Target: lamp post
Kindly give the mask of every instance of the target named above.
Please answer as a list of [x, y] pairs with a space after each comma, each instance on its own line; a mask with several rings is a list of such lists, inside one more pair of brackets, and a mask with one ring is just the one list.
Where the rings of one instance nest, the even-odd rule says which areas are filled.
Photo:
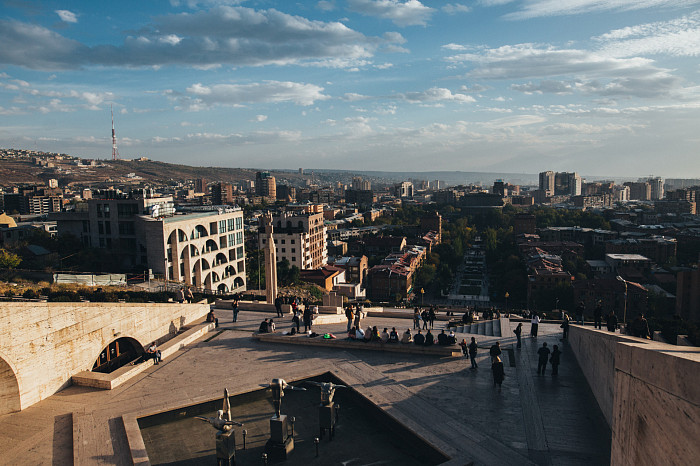
[[624, 284], [624, 290], [625, 288], [624, 295], [623, 316], [623, 323], [625, 326], [625, 332], [626, 330], [626, 318], [627, 302], [628, 286], [628, 282], [620, 276], [619, 275], [615, 278], [619, 281], [622, 281]]
[[423, 300], [424, 292], [424, 288], [422, 288], [420, 289], [421, 297], [421, 307], [423, 307]]
[[505, 295], [505, 310], [507, 314], [508, 312], [508, 300], [509, 296], [510, 296], [508, 291], [506, 291], [504, 297]]

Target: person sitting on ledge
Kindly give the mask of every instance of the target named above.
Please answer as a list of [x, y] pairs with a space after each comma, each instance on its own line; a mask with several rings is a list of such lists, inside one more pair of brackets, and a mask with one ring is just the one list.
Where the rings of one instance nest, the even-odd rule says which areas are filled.
[[365, 336], [365, 333], [363, 329], [359, 327], [355, 329], [355, 339], [358, 340], [363, 340]]
[[356, 339], [356, 327], [353, 326], [348, 332], [348, 338], [352, 340]]
[[378, 330], [377, 326], [373, 326], [371, 331], [371, 335], [370, 339], [374, 342], [381, 341], [381, 337]]
[[431, 346], [435, 343], [434, 341], [434, 337], [430, 330], [429, 329], [427, 333], [425, 336], [425, 343], [424, 341], [425, 346]]
[[414, 344], [417, 345], [421, 346], [424, 345], [425, 341], [425, 336], [421, 333], [421, 329], [419, 328], [417, 333], [414, 338]]
[[410, 329], [406, 329], [408, 330], [402, 335], [401, 342], [403, 344], [407, 344], [412, 342], [413, 340], [412, 334]]
[[384, 328], [380, 336], [380, 339], [382, 343], [386, 343], [389, 341], [389, 337], [388, 328]]
[[267, 318], [265, 318], [263, 322], [262, 321], [259, 327], [258, 333], [268, 333], [270, 332], [269, 325], [269, 319]]
[[270, 319], [268, 324], [268, 328], [270, 333], [274, 333], [276, 330], [276, 325], [273, 320], [274, 319]]
[[369, 327], [365, 330], [364, 339], [365, 342], [369, 342], [372, 338], [372, 328], [371, 326], [367, 326]]
[[395, 327], [393, 327], [392, 330], [389, 335], [389, 339], [388, 342], [391, 343], [398, 343], [399, 339], [399, 337]]
[[453, 330], [451, 330], [448, 336], [448, 345], [454, 345], [457, 343], [456, 340], [456, 336]]
[[448, 344], [447, 338], [448, 338], [446, 334], [444, 328], [439, 335], [438, 333], [438, 344], [443, 346]]
[[154, 363], [154, 365], [158, 365], [159, 363], [162, 359], [161, 353], [157, 348], [156, 342], [155, 341], [147, 348], [146, 352], [149, 358], [153, 359]]
[[215, 324], [215, 328], [218, 328], [219, 324], [218, 323], [218, 319], [215, 315], [213, 309], [211, 309], [207, 315], [206, 320], [208, 322], [214, 322]]

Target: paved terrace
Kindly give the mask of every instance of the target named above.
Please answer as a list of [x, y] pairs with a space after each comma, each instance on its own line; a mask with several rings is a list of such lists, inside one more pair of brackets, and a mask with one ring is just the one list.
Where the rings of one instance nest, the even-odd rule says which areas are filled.
[[[291, 380], [331, 371], [453, 459], [450, 464], [535, 464], [547, 465], [610, 464], [610, 431], [573, 355], [564, 342], [559, 377], [536, 375], [536, 349], [545, 341], [562, 346], [558, 325], [541, 324], [539, 340], [524, 339], [522, 350], [507, 351], [515, 341], [507, 335], [503, 338], [476, 336], [482, 348], [478, 358], [479, 370], [471, 371], [467, 359], [369, 351], [361, 349], [330, 349], [254, 341], [251, 336], [261, 320], [272, 314], [242, 311], [236, 324], [232, 323], [230, 312], [219, 310], [220, 328], [173, 355], [158, 366], [153, 366], [111, 391], [72, 386], [21, 412], [0, 416], [0, 448], [3, 464], [132, 464], [121, 415], [131, 413], [147, 414], [220, 397], [224, 386], [234, 393], [257, 389], [275, 376]], [[496, 340], [501, 340], [506, 376], [501, 394], [494, 390], [488, 358], [488, 347]], [[400, 332], [413, 325], [410, 319], [369, 317], [363, 321], [363, 326], [394, 327]], [[330, 324], [316, 331], [332, 331], [343, 338], [346, 324]], [[287, 317], [278, 323], [278, 330], [291, 327]], [[315, 464], [324, 464], [322, 455]]]

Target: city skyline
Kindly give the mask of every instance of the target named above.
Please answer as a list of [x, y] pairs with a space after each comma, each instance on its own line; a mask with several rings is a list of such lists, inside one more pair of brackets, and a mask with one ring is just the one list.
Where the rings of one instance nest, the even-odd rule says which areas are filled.
[[365, 0], [294, 2], [203, 0], [174, 0], [152, 4], [121, 2], [118, 9], [104, 11], [103, 5], [78, 2], [4, 3], [0, 11], [0, 35], [5, 46], [0, 51], [0, 147], [22, 147], [104, 159], [111, 157], [110, 104], [114, 107], [118, 144], [122, 158], [147, 157], [168, 162], [211, 166], [280, 168], [313, 167], [344, 170], [419, 171], [445, 170], [535, 173], [546, 170], [616, 175], [696, 178], [700, 170], [695, 130], [700, 112], [697, 57], [700, 53], [700, 14], [697, 0], [599, 1], [497, 0], [461, 2]]

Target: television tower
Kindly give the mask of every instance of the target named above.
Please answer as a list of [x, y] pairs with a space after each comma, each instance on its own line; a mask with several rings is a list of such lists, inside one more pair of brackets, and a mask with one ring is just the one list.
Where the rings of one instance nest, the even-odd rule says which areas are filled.
[[110, 105], [112, 124], [112, 160], [117, 160], [119, 155], [119, 153], [117, 147], [117, 143], [114, 123], [113, 110], [112, 105]]

